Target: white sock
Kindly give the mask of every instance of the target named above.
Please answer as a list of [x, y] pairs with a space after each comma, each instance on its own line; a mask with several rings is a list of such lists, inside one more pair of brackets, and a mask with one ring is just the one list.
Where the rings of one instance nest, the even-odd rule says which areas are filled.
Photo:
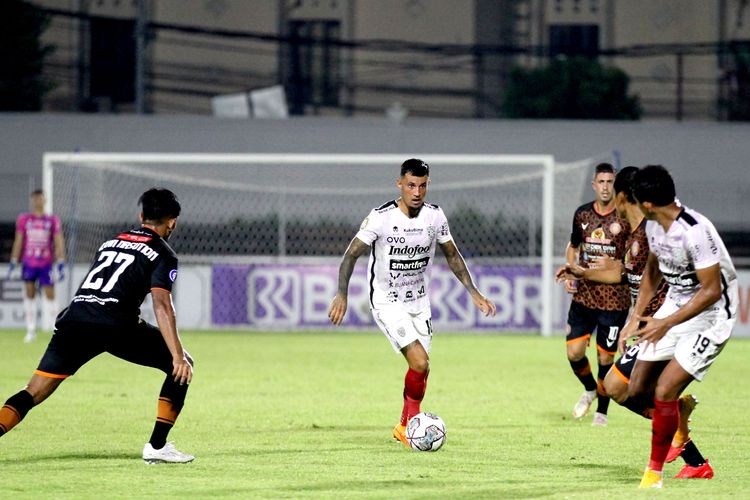
[[36, 330], [37, 318], [37, 306], [36, 297], [32, 298], [29, 298], [24, 295], [23, 302], [27, 329], [27, 333], [31, 334], [35, 334]]
[[57, 314], [57, 302], [55, 298], [49, 299], [45, 297], [43, 300], [42, 310], [43, 308], [43, 330], [48, 331], [53, 331], [56, 318]]

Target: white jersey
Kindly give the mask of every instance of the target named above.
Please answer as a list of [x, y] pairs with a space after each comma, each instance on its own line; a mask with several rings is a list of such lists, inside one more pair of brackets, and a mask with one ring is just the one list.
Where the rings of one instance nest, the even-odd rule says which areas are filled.
[[681, 307], [695, 295], [701, 286], [698, 280], [696, 271], [720, 264], [722, 297], [705, 312], [714, 314], [717, 319], [730, 319], [736, 315], [738, 299], [736, 271], [724, 244], [712, 223], [701, 214], [684, 206], [666, 233], [659, 222], [651, 220], [647, 221], [646, 228], [650, 251], [658, 258], [659, 268], [664, 278], [669, 285], [666, 302], [671, 302], [677, 307]]
[[435, 253], [436, 243], [445, 243], [452, 240], [447, 220], [442, 210], [438, 206], [425, 203], [416, 218], [410, 218], [401, 211], [396, 201], [391, 201], [378, 208], [372, 210], [361, 226], [355, 237], [371, 247], [368, 268], [368, 277], [371, 308], [376, 309], [398, 303], [407, 311], [415, 314], [430, 307], [428, 295], [430, 273]]

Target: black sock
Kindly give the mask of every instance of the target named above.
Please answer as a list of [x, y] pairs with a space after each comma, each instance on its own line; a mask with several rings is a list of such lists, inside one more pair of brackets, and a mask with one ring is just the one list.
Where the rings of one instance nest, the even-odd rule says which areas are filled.
[[173, 426], [169, 424], [157, 421], [155, 425], [149, 442], [154, 449], [160, 449], [165, 446], [167, 437], [169, 433]]
[[584, 386], [585, 390], [590, 391], [596, 390], [597, 386], [596, 382], [592, 374], [588, 358], [584, 356], [583, 358], [577, 361], [569, 361], [571, 367], [574, 373]]
[[33, 396], [25, 390], [22, 390], [10, 397], [0, 409], [0, 437], [17, 425], [25, 417], [28, 412], [34, 405]]
[[167, 375], [159, 396], [157, 411], [157, 418], [149, 442], [153, 448], [160, 449], [164, 447], [167, 437], [173, 426], [183, 406], [187, 390], [189, 386], [187, 384], [181, 385], [173, 380], [172, 375]]
[[606, 365], [598, 364], [597, 396], [597, 412], [606, 415], [608, 410], [610, 399], [607, 395], [603, 385], [603, 381], [606, 375], [612, 366], [612, 363]]
[[694, 467], [698, 467], [704, 464], [706, 461], [694, 443], [691, 440], [686, 443], [683, 452], [682, 450], [681, 456], [687, 465]]
[[597, 408], [596, 412], [606, 415], [608, 411], [608, 408], [610, 400], [608, 396], [597, 393]]

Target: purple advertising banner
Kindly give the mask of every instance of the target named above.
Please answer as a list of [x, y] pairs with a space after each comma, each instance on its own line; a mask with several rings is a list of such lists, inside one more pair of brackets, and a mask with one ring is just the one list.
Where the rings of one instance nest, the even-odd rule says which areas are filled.
[[[252, 264], [248, 265], [214, 265], [212, 273], [212, 323], [217, 326], [249, 326], [267, 328], [321, 327], [330, 325], [327, 315], [327, 309], [336, 291], [338, 264], [317, 264], [313, 265], [293, 264]], [[486, 318], [476, 309], [465, 290], [447, 266], [435, 266], [431, 273], [430, 290], [433, 324], [443, 330], [539, 330], [541, 321], [540, 283], [540, 266], [485, 266], [473, 265], [471, 270], [479, 289], [497, 305], [496, 317]], [[369, 307], [369, 290], [364, 267], [358, 266], [351, 278], [349, 290], [349, 307], [343, 324], [348, 327], [370, 327], [374, 326]], [[568, 306], [563, 292], [555, 295], [553, 320], [556, 327], [561, 327]]]

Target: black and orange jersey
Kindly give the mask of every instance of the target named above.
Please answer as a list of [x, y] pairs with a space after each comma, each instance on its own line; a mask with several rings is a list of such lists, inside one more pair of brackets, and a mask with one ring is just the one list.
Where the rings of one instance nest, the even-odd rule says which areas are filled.
[[[617, 216], [615, 209], [605, 214], [601, 214], [595, 209], [594, 201], [581, 206], [576, 210], [573, 220], [570, 242], [572, 246], [578, 250], [578, 263], [583, 267], [591, 267], [596, 265], [596, 261], [608, 257], [618, 260], [623, 260], [626, 246], [626, 242], [630, 229], [627, 221]], [[630, 306], [630, 299], [627, 284], [604, 284], [586, 280], [579, 280], [573, 300], [589, 308], [610, 311], [618, 311], [627, 310]]]
[[137, 324], [140, 316], [140, 307], [147, 294], [154, 288], [163, 289], [170, 292], [177, 274], [178, 260], [176, 254], [164, 239], [151, 229], [143, 227], [124, 232], [105, 242], [99, 247], [92, 265], [68, 307], [58, 317], [58, 322], [81, 322], [125, 326]]
[[[647, 263], [649, 254], [648, 240], [645, 229], [646, 225], [646, 219], [643, 219], [639, 226], [629, 234], [626, 245], [626, 250], [624, 258], [624, 265], [633, 305], [635, 303], [639, 290], [641, 279]], [[647, 305], [642, 315], [649, 316], [654, 314], [664, 301], [668, 288], [667, 283], [662, 277], [656, 287], [656, 292]]]

